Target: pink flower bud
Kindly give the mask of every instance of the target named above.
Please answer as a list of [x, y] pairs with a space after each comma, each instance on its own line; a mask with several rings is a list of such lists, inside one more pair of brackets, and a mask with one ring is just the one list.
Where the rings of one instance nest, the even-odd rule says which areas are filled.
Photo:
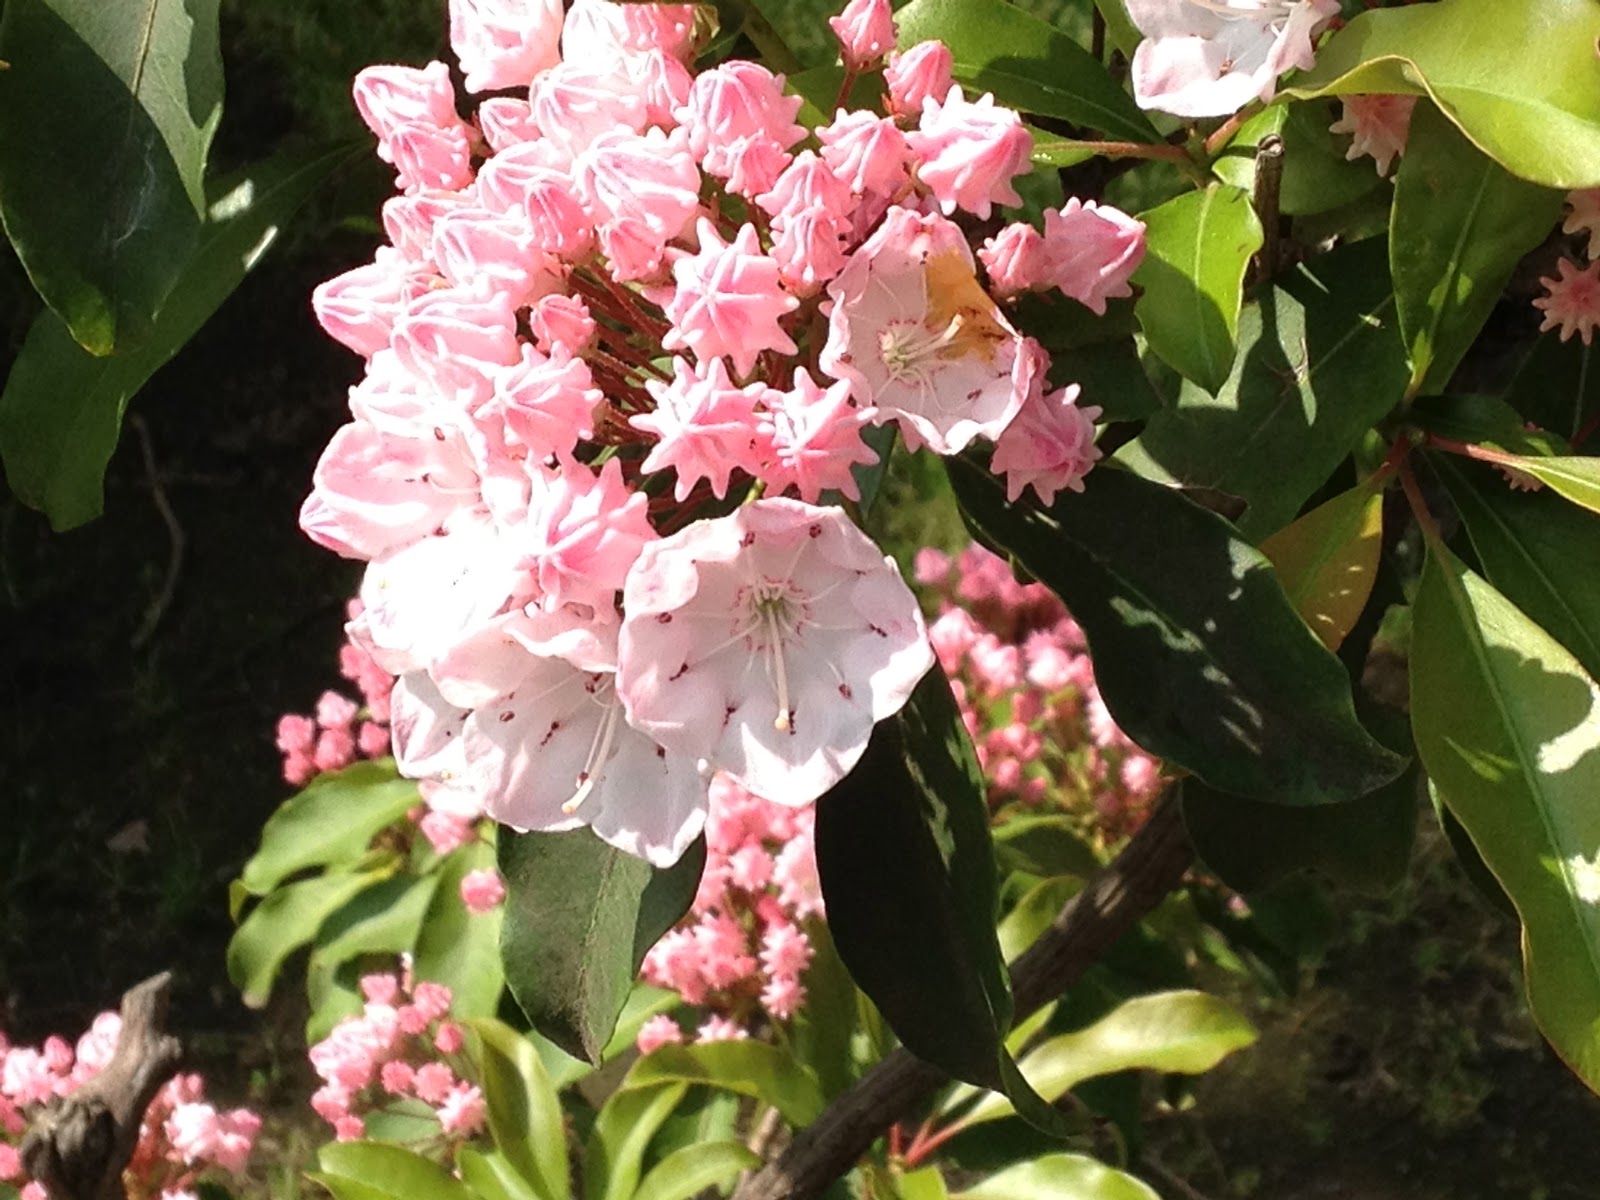
[[916, 173], [932, 192], [946, 216], [959, 208], [988, 219], [993, 204], [1016, 205], [1022, 201], [1012, 185], [1013, 178], [1029, 171], [1032, 140], [1015, 111], [996, 104], [992, 95], [987, 93], [975, 102], [967, 102], [959, 87], [953, 87], [943, 102], [929, 97], [925, 102], [918, 130], [908, 134], [906, 139], [919, 160]]
[[1004, 226], [996, 235], [987, 240], [978, 252], [978, 257], [985, 267], [993, 293], [1003, 297], [1009, 297], [1034, 286], [1044, 241], [1040, 234], [1030, 225], [1023, 221]]
[[892, 54], [884, 74], [888, 92], [888, 108], [891, 114], [899, 118], [919, 118], [927, 98], [943, 103], [952, 85], [952, 54], [943, 42], [930, 40], [918, 43], [903, 53]]
[[467, 91], [472, 92], [528, 86], [537, 75], [560, 61], [560, 35], [564, 12], [563, 0], [449, 0], [449, 34], [451, 46], [460, 63]]
[[462, 878], [460, 885], [460, 895], [464, 905], [473, 914], [488, 913], [501, 904], [507, 893], [497, 871], [491, 868], [471, 871]]
[[479, 105], [476, 117], [482, 136], [492, 150], [502, 152], [515, 146], [531, 142], [539, 137], [539, 131], [532, 117], [531, 107], [527, 101], [514, 98], [497, 96], [486, 99]]
[[840, 42], [843, 60], [847, 69], [854, 71], [870, 69], [895, 47], [896, 35], [889, 0], [851, 0], [839, 15], [829, 19], [828, 23]]

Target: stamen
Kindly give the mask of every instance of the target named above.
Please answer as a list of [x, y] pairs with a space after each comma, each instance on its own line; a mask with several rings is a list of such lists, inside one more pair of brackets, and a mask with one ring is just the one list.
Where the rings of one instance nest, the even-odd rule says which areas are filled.
[[576, 790], [571, 798], [561, 805], [563, 814], [572, 815], [591, 794], [602, 775], [614, 738], [619, 704], [613, 694], [600, 724], [583, 768], [576, 777]]
[[774, 724], [775, 731], [786, 732], [791, 728], [792, 712], [789, 701], [785, 663], [783, 658], [781, 632], [776, 607], [779, 602], [776, 598], [763, 606], [763, 618], [768, 638], [768, 646], [771, 653], [774, 679], [777, 692], [778, 711]]

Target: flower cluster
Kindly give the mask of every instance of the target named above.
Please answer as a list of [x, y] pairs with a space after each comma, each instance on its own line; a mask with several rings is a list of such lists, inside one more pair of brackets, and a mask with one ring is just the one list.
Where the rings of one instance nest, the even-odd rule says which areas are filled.
[[[238, 1178], [244, 1173], [262, 1118], [246, 1108], [222, 1112], [205, 1102], [202, 1077], [189, 1073], [176, 1076], [163, 1086], [145, 1113], [134, 1152], [123, 1176], [130, 1197], [193, 1200], [200, 1179], [215, 1168]], [[0, 1033], [0, 1184], [18, 1189], [23, 1200], [47, 1200], [43, 1185], [26, 1177], [18, 1148], [22, 1135], [42, 1108], [56, 1098], [69, 1095], [105, 1068], [115, 1050], [122, 1020], [116, 1012], [102, 1012], [74, 1045], [55, 1035], [38, 1047], [14, 1046]]]
[[[824, 912], [814, 852], [814, 810], [777, 804], [758, 798], [724, 775], [712, 781], [707, 825], [707, 863], [688, 916], [648, 952], [641, 975], [648, 982], [677, 991], [687, 1003], [706, 1010], [709, 1016], [696, 1035], [700, 1042], [745, 1036], [760, 1012], [777, 1021], [792, 1018], [806, 999], [802, 976], [814, 953], [802, 924]], [[638, 1038], [641, 1050], [684, 1039], [680, 1026], [671, 1017], [661, 1016], [646, 1024]]]
[[1114, 721], [1099, 694], [1083, 634], [1055, 596], [1041, 584], [1020, 585], [1005, 562], [974, 543], [953, 560], [938, 550], [921, 550], [914, 565], [917, 582], [929, 590], [940, 611], [929, 632], [941, 663], [950, 676], [961, 712], [989, 784], [991, 804], [1000, 815], [1016, 802], [1033, 808], [1046, 803], [1082, 814], [1088, 822], [1113, 837], [1132, 831], [1162, 786], [1160, 763], [1134, 744]]
[[1570, 257], [1559, 260], [1557, 276], [1541, 278], [1546, 293], [1531, 302], [1545, 313], [1541, 331], [1559, 329], [1561, 341], [1567, 341], [1575, 333], [1580, 336], [1585, 346], [1589, 345], [1600, 319], [1600, 188], [1574, 191], [1567, 195], [1562, 231], [1569, 234], [1587, 234], [1584, 251], [1589, 261], [1580, 268]]
[[[362, 698], [361, 705], [333, 690], [323, 692], [313, 715], [286, 714], [278, 720], [275, 743], [283, 756], [282, 774], [286, 782], [303, 787], [319, 774], [340, 770], [360, 758], [379, 758], [389, 753], [390, 737], [388, 726], [393, 676], [381, 668], [364, 648], [349, 640], [339, 650], [339, 673], [355, 685]], [[353, 620], [360, 616], [360, 601], [351, 601], [347, 615]]]
[[311, 1098], [311, 1107], [333, 1126], [338, 1141], [357, 1140], [366, 1134], [366, 1115], [385, 1106], [402, 1106], [420, 1117], [432, 1113], [447, 1146], [453, 1146], [474, 1136], [484, 1125], [487, 1107], [479, 1086], [465, 1080], [464, 1037], [461, 1027], [447, 1019], [453, 999], [449, 988], [437, 983], [412, 981], [408, 969], [399, 975], [375, 974], [362, 977], [361, 987], [365, 1002], [362, 1014], [342, 1020], [326, 1038], [309, 1049], [309, 1060], [324, 1084]]
[[674, 861], [703, 827], [714, 774], [782, 804], [806, 805], [843, 777], [864, 752], [873, 724], [898, 710], [934, 659], [916, 601], [892, 564], [833, 501], [858, 497], [857, 470], [877, 459], [862, 433], [892, 423], [909, 446], [951, 455], [984, 438], [1014, 490], [1073, 488], [1092, 460], [1090, 418], [1071, 387], [1047, 394], [1048, 354], [1014, 327], [995, 295], [1053, 287], [1100, 312], [1143, 255], [1143, 226], [1110, 207], [1074, 204], [1045, 213], [1043, 233], [1013, 221], [976, 257], [960, 220], [1021, 203], [1013, 181], [1030, 170], [1031, 137], [1015, 112], [952, 84], [949, 50], [930, 42], [895, 55], [888, 0], [854, 0], [834, 24], [851, 75], [883, 69], [884, 111], [842, 109], [813, 131], [796, 122], [803, 101], [760, 64], [733, 60], [693, 74], [694, 6], [683, 5], [452, 0], [450, 35], [470, 92], [495, 91], [464, 120], [445, 65], [369, 67], [356, 78], [355, 101], [400, 189], [382, 210], [389, 241], [370, 262], [320, 286], [313, 303], [325, 330], [368, 361], [350, 413], [319, 462], [301, 525], [320, 544], [369, 564], [349, 633], [394, 684], [391, 727], [396, 760], [437, 812], [547, 831], [589, 824], [601, 838], [662, 865]]

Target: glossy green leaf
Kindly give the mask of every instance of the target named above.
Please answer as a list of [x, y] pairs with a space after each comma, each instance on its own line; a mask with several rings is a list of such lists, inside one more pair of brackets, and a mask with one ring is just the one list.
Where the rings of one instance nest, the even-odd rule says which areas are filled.
[[403, 872], [366, 889], [331, 915], [321, 926], [307, 963], [306, 992], [312, 1010], [305, 1029], [308, 1045], [324, 1039], [341, 1018], [359, 1012], [363, 1004], [352, 971], [340, 971], [345, 964], [364, 955], [384, 955], [391, 958], [413, 951], [419, 928], [438, 883], [438, 875], [418, 876]]
[[1420, 397], [1407, 413], [1408, 422], [1419, 429], [1439, 437], [1500, 450], [1517, 455], [1562, 457], [1569, 448], [1563, 439], [1544, 430], [1528, 429], [1520, 413], [1504, 401], [1492, 395], [1468, 393]]
[[[100, 359], [80, 348], [54, 313], [45, 312], [34, 321], [0, 395], [0, 455], [10, 487], [25, 504], [45, 512], [55, 530], [70, 529], [94, 518], [103, 510], [103, 474], [117, 443], [125, 406], [141, 386], [191, 338], [234, 289], [272, 243], [286, 221], [336, 165], [349, 159], [352, 151], [348, 147], [312, 155], [289, 151], [221, 180], [208, 189], [211, 200], [194, 254], [185, 261], [172, 294], [141, 346]], [[0, 72], [0, 81], [15, 71]]]
[[1313, 869], [1341, 884], [1369, 894], [1382, 894], [1394, 888], [1406, 875], [1415, 841], [1418, 804], [1416, 771], [1408, 771], [1376, 791], [1343, 804], [1293, 808], [1214, 791], [1197, 781], [1186, 781], [1182, 794], [1184, 820], [1198, 860], [1228, 887], [1247, 893], [1262, 891], [1306, 869]]
[[1527, 492], [1513, 490], [1502, 475], [1489, 466], [1439, 454], [1430, 459], [1456, 505], [1487, 579], [1500, 593], [1571, 652], [1591, 676], [1600, 679], [1600, 521], [1549, 491]]
[[[1169, 1073], [1198, 1074], [1208, 1071], [1229, 1054], [1254, 1043], [1258, 1034], [1242, 1013], [1222, 999], [1200, 991], [1178, 991], [1144, 995], [1127, 1001], [1087, 1028], [1051, 1037], [1021, 1057], [1018, 1065], [1036, 1092], [1052, 1102], [1086, 1079], [1132, 1069], [1146, 1069]], [[990, 1095], [958, 1120], [964, 1128], [1009, 1116], [1014, 1110], [1004, 1096]]]
[[1444, 801], [1434, 780], [1428, 779], [1426, 789], [1436, 817], [1460, 868], [1481, 899], [1498, 914], [1514, 921], [1520, 920], [1516, 907], [1498, 880], [1490, 870], [1460, 821]]
[[1000, 103], [1028, 113], [1052, 117], [1101, 131], [1113, 139], [1141, 142], [1160, 142], [1158, 133], [1126, 92], [1111, 79], [1104, 66], [1064, 33], [1006, 0], [914, 0], [896, 12], [899, 44], [904, 47], [929, 39], [942, 41], [952, 50], [954, 76], [973, 95], [991, 91]]
[[367, 888], [390, 876], [392, 867], [367, 871], [325, 874], [279, 887], [257, 904], [234, 933], [228, 945], [226, 959], [229, 978], [241, 991], [244, 1004], [259, 1008], [267, 1003], [274, 980], [284, 960], [295, 950], [311, 942], [330, 915]]
[[1290, 602], [1326, 647], [1336, 651], [1362, 614], [1376, 579], [1382, 540], [1382, 494], [1370, 487], [1358, 486], [1323, 503], [1263, 542], [1260, 548], [1277, 572]]
[[1203, 191], [1189, 191], [1141, 215], [1146, 224], [1146, 256], [1132, 278], [1143, 290], [1135, 310], [1151, 350], [1181, 374], [1210, 393], [1218, 390], [1227, 379], [1234, 355], [1244, 277], [1250, 258], [1262, 245], [1262, 229], [1246, 193], [1233, 187], [1214, 183]]
[[1436, 543], [1431, 545], [1417, 594], [1410, 660], [1413, 728], [1424, 767], [1519, 911], [1523, 926], [1524, 965], [1530, 1006], [1536, 1021], [1561, 1057], [1591, 1088], [1600, 1088], [1600, 805], [1600, 688], [1572, 655], [1482, 579]]
[[857, 1074], [852, 1047], [859, 1023], [860, 995], [836, 951], [825, 920], [812, 920], [804, 927], [813, 948], [812, 960], [805, 973], [806, 1002], [797, 1015], [790, 1039], [795, 1055], [814, 1071], [825, 1098], [830, 1100], [851, 1085]]
[[688, 1090], [688, 1084], [668, 1083], [653, 1088], [623, 1089], [613, 1093], [601, 1109], [588, 1142], [584, 1163], [583, 1179], [585, 1200], [630, 1200], [640, 1183], [644, 1155], [657, 1130], [683, 1099]]
[[690, 1200], [708, 1190], [718, 1191], [734, 1181], [742, 1171], [758, 1169], [762, 1163], [761, 1157], [737, 1141], [721, 1140], [682, 1148], [667, 1156], [647, 1174], [631, 1200]]
[[1066, 1197], [1076, 1200], [1160, 1200], [1158, 1193], [1136, 1178], [1085, 1155], [1073, 1154], [1051, 1154], [1010, 1167], [955, 1195], [955, 1200], [1061, 1200]]
[[948, 1200], [949, 1192], [941, 1171], [936, 1165], [895, 1175], [892, 1181], [893, 1193], [896, 1200]]
[[1142, 420], [1154, 413], [1161, 405], [1160, 397], [1145, 370], [1132, 337], [1123, 337], [1113, 341], [1100, 342], [1052, 353], [1050, 377], [1062, 387], [1076, 382], [1081, 387], [1080, 404], [1099, 407], [1102, 411], [1096, 421], [1106, 422]]
[[1348, 205], [1378, 189], [1383, 182], [1370, 158], [1346, 159], [1343, 146], [1336, 144], [1329, 128], [1336, 116], [1326, 100], [1272, 105], [1244, 123], [1211, 167], [1221, 180], [1248, 193], [1254, 193], [1258, 145], [1269, 135], [1277, 135], [1283, 143], [1282, 173], [1279, 191], [1279, 211], [1290, 216], [1320, 214]]
[[848, 776], [817, 802], [816, 853], [830, 929], [839, 953], [858, 986], [871, 997], [901, 1041], [917, 1055], [970, 1082], [997, 1087], [1001, 1042], [1012, 1015], [1009, 983], [995, 936], [996, 884], [984, 781], [943, 672], [935, 665], [898, 715], [877, 723], [865, 754]]
[[1076, 830], [1080, 827], [1075, 817], [1062, 813], [1051, 815], [1010, 815], [993, 830], [996, 859], [1006, 870], [1022, 870], [1040, 877], [1071, 875], [1086, 879], [1103, 865], [1094, 851]]
[[496, 1147], [540, 1200], [566, 1200], [571, 1195], [563, 1114], [559, 1098], [533, 1046], [513, 1029], [491, 1018], [476, 1018], [465, 1023], [473, 1038], [490, 1128]]
[[1412, 364], [1410, 391], [1442, 391], [1483, 326], [1520, 259], [1545, 239], [1561, 210], [1562, 193], [1517, 178], [1479, 150], [1433, 106], [1422, 101], [1412, 115], [1406, 149], [1397, 172], [1389, 241], [1391, 274], [1396, 298], [1396, 312]]
[[1600, 513], [1600, 458], [1573, 456], [1552, 457], [1522, 457], [1516, 460], [1514, 465], [1544, 483], [1553, 491], [1573, 503], [1593, 512]]
[[1600, 365], [1590, 370], [1594, 349], [1575, 337], [1564, 342], [1553, 336], [1538, 337], [1503, 398], [1523, 419], [1543, 428], [1572, 437], [1600, 412]]
[[1008, 962], [1013, 961], [1040, 937], [1053, 922], [1069, 899], [1082, 889], [1082, 880], [1075, 876], [1044, 878], [1023, 894], [998, 925], [997, 932], [1003, 956]]
[[802, 1127], [814, 1120], [823, 1108], [824, 1100], [815, 1073], [785, 1050], [767, 1043], [749, 1040], [716, 1042], [693, 1045], [666, 1045], [641, 1058], [631, 1070], [624, 1086], [635, 1088], [670, 1082], [701, 1084], [750, 1096], [778, 1110], [792, 1127]]
[[497, 1152], [487, 1154], [466, 1143], [455, 1151], [455, 1162], [461, 1178], [482, 1200], [542, 1200], [505, 1157]]
[[1165, 477], [1187, 486], [1215, 489], [1244, 499], [1249, 505], [1237, 524], [1254, 541], [1283, 528], [1328, 478], [1365, 431], [1402, 399], [1409, 372], [1395, 317], [1381, 242], [1365, 242], [1330, 253], [1283, 274], [1240, 318], [1238, 351], [1229, 377], [1216, 396], [1186, 382], [1175, 407], [1157, 412], [1141, 437], [1118, 456], [1134, 465], [1142, 458], [1156, 467], [1139, 473]]
[[0, 124], [0, 220], [31, 280], [75, 341], [96, 357], [131, 348], [147, 335], [196, 244], [205, 207], [202, 178], [209, 145], [221, 115], [222, 83], [217, 0], [9, 0], [0, 19]]
[[1011, 557], [1060, 596], [1088, 636], [1103, 699], [1121, 727], [1149, 752], [1186, 768], [1217, 788], [1277, 803], [1308, 804], [1353, 799], [1394, 778], [1403, 762], [1377, 743], [1356, 719], [1347, 674], [1292, 608], [1268, 562], [1224, 521], [1174, 491], [1112, 468], [1091, 472], [1082, 494], [1064, 494], [1048, 509], [1025, 496], [1016, 504], [1006, 504], [1002, 483], [968, 459], [947, 459], [946, 468], [970, 529], [982, 542]]
[[398, 777], [392, 759], [357, 762], [339, 771], [319, 775], [307, 788], [281, 805], [263, 827], [259, 849], [246, 863], [239, 880], [254, 895], [265, 895], [290, 875], [308, 868], [352, 862], [364, 855], [377, 832], [402, 818], [419, 800], [416, 782]]
[[459, 1018], [489, 1016], [496, 1014], [506, 982], [499, 951], [504, 905], [483, 913], [470, 913], [461, 897], [461, 881], [469, 872], [494, 867], [494, 849], [479, 840], [450, 853], [440, 868], [440, 877], [421, 925], [414, 953], [413, 970], [416, 978], [446, 984], [453, 992], [452, 1012]]
[[666, 872], [603, 842], [586, 828], [563, 833], [500, 834], [499, 867], [507, 888], [501, 947], [507, 981], [515, 998], [537, 1030], [571, 1055], [597, 1064], [613, 1032], [644, 954], [689, 906], [704, 862], [703, 840]]
[[1296, 79], [1288, 94], [1302, 96], [1378, 93], [1426, 94], [1484, 152], [1518, 176], [1551, 187], [1567, 189], [1600, 185], [1600, 87], [1596, 87], [1594, 48], [1600, 33], [1600, 8], [1590, 0], [1443, 0], [1437, 3], [1362, 12], [1318, 49], [1316, 69]]
[[326, 1143], [317, 1153], [324, 1184], [338, 1197], [353, 1200], [370, 1200], [375, 1197], [391, 1197], [395, 1200], [474, 1200], [471, 1190], [442, 1166], [415, 1152], [399, 1146], [372, 1141]]

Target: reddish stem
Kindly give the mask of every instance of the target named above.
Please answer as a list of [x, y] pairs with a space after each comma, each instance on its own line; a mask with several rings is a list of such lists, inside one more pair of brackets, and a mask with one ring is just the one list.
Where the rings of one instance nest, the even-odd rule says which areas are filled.
[[1428, 445], [1442, 450], [1492, 464], [1515, 467], [1519, 465], [1523, 457], [1483, 446], [1461, 442], [1435, 434], [1429, 433], [1426, 437]]
[[1426, 539], [1431, 546], [1442, 546], [1443, 539], [1436, 521], [1426, 504], [1408, 459], [1403, 459], [1396, 465], [1403, 491], [1414, 516]]
[[1407, 457], [1412, 449], [1412, 441], [1402, 436], [1393, 443], [1386, 458], [1367, 480], [1366, 485], [1374, 491], [1382, 489]]

